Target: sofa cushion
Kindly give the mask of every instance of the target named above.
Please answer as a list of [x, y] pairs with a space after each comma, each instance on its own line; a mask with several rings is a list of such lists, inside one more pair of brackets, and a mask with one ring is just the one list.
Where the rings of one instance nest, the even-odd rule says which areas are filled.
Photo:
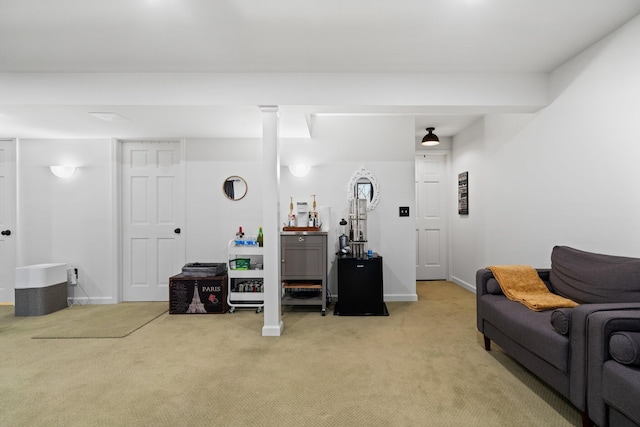
[[569, 359], [569, 340], [567, 336], [560, 335], [553, 330], [550, 320], [551, 310], [538, 312], [530, 310], [522, 304], [508, 300], [504, 295], [484, 295], [481, 299], [484, 321], [490, 323], [514, 341], [551, 365], [563, 372], [567, 372]]
[[640, 366], [640, 332], [616, 332], [611, 335], [609, 343], [609, 351], [614, 360], [620, 363], [630, 365]]
[[580, 303], [640, 302], [640, 259], [591, 253], [564, 246], [557, 246], [552, 249], [550, 281], [554, 291], [560, 295]]
[[572, 308], [560, 308], [555, 310], [551, 313], [551, 317], [550, 321], [555, 331], [563, 335], [568, 335], [570, 331], [571, 327], [571, 316]]

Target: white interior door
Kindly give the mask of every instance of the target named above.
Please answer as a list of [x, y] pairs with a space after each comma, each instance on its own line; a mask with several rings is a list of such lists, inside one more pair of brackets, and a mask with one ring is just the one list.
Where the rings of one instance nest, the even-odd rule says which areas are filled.
[[124, 141], [122, 145], [122, 167], [123, 285], [123, 301], [167, 301], [169, 297], [169, 278], [180, 272], [185, 260], [185, 245], [181, 228], [184, 222], [184, 177], [181, 142], [172, 142]]
[[15, 159], [15, 141], [11, 140], [0, 140], [0, 303], [7, 303], [14, 304], [15, 271], [16, 263], [16, 242], [15, 235], [16, 213]]
[[415, 197], [416, 201], [416, 280], [447, 280], [447, 233], [446, 186], [447, 158], [446, 154], [426, 154], [417, 156], [416, 167]]

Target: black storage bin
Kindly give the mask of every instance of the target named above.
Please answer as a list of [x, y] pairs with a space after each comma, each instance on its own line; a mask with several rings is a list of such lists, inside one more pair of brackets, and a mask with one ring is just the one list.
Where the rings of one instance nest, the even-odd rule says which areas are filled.
[[170, 296], [169, 301], [170, 305], [169, 314], [220, 314], [228, 312], [227, 295], [227, 276], [214, 276], [194, 277], [180, 274], [170, 278], [170, 282], [169, 286]]

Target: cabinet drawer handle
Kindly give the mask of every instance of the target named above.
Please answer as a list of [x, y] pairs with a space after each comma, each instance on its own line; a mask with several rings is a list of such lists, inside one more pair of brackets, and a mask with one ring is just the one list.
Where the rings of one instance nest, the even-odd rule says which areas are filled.
[[356, 268], [364, 268], [364, 265], [360, 264], [356, 264]]
[[298, 238], [299, 242], [303, 242], [305, 240], [304, 237], [300, 237]]

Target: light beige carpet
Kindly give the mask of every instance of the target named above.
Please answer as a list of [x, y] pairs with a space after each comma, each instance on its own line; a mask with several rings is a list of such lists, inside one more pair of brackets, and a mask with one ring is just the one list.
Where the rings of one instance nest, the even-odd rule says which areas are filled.
[[118, 338], [126, 337], [151, 321], [168, 311], [168, 302], [151, 302], [149, 303], [127, 303], [104, 305], [75, 305], [44, 316], [38, 316], [31, 321], [37, 326], [37, 332], [31, 337], [37, 339], [75, 339]]
[[42, 319], [6, 319], [0, 318], [0, 426], [167, 426], [257, 426], [298, 427], [391, 426], [580, 426], [580, 416], [574, 407], [495, 346], [491, 353], [484, 350], [481, 336], [476, 330], [475, 295], [449, 282], [419, 282], [417, 302], [388, 302], [389, 317], [342, 317], [330, 313], [323, 318], [318, 311], [284, 311], [282, 317], [285, 327], [282, 337], [262, 337], [263, 315], [251, 310], [238, 310], [233, 314], [189, 315], [163, 314], [122, 339], [30, 339], [40, 333]]

